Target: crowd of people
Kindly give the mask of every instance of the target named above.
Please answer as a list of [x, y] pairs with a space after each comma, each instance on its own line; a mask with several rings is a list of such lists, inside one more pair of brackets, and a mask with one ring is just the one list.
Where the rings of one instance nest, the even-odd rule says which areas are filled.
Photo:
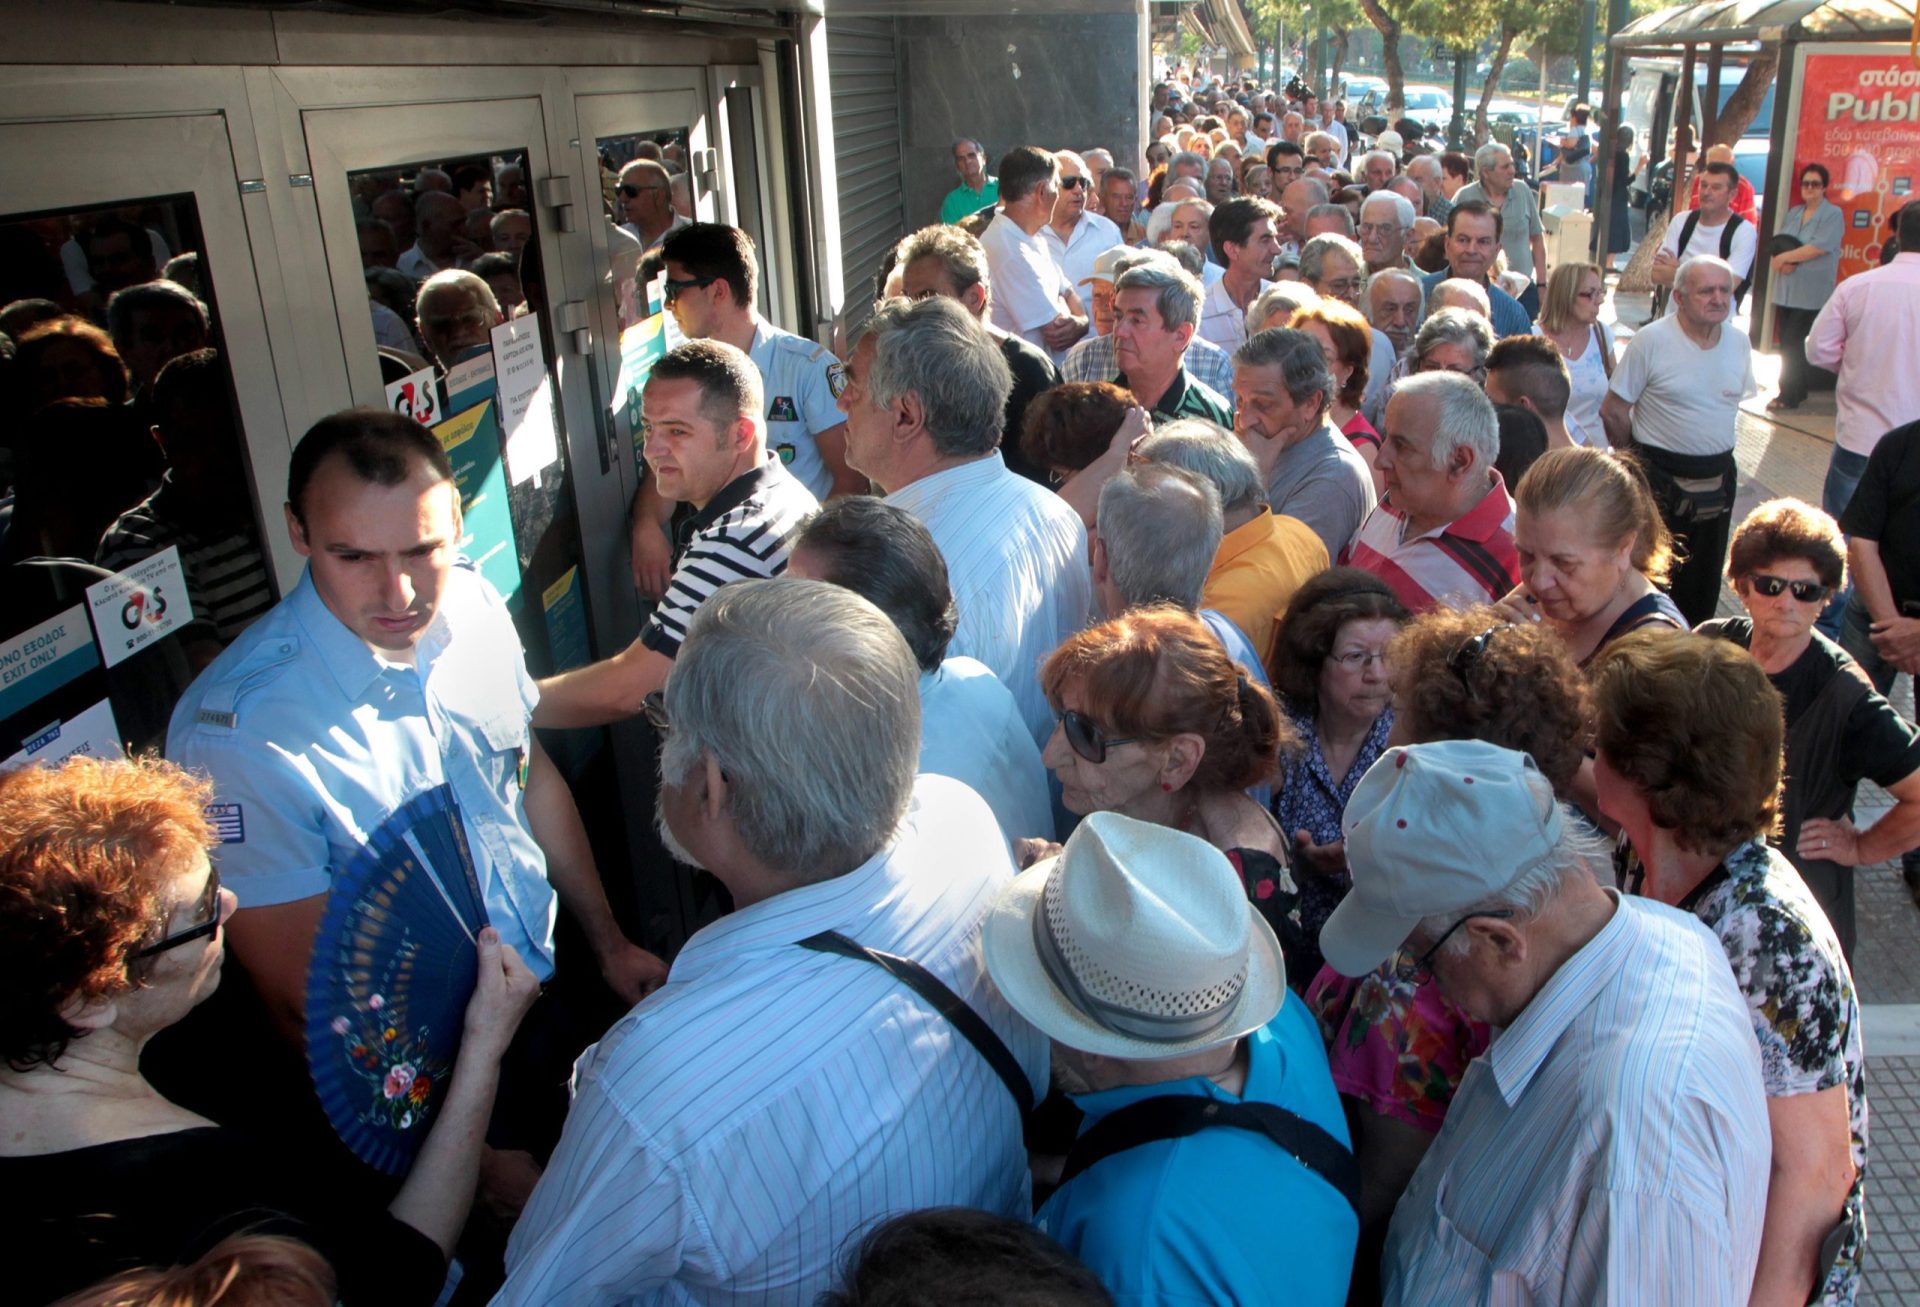
[[[1743, 271], [1680, 242], [1672, 309], [1620, 347], [1601, 318], [1602, 267], [1546, 263], [1536, 202], [1503, 145], [1459, 155], [1251, 85], [1158, 86], [1145, 172], [1104, 149], [954, 147], [960, 186], [891, 255], [845, 357], [777, 330], [754, 309], [760, 256], [745, 232], [676, 215], [666, 155], [625, 162], [610, 197], [685, 340], [651, 367], [640, 399], [646, 478], [630, 512], [634, 585], [654, 604], [628, 649], [536, 680], [501, 597], [458, 553], [462, 512], [447, 451], [408, 417], [360, 408], [321, 419], [292, 451], [285, 528], [306, 569], [280, 602], [230, 614], [152, 756], [0, 773], [0, 1174], [32, 1203], [0, 1235], [27, 1301], [68, 1303], [1113, 1303], [1854, 1302], [1866, 1244], [1869, 1123], [1864, 1034], [1851, 972], [1856, 870], [1920, 847], [1920, 734], [1883, 696], [1920, 663], [1920, 385], [1886, 351], [1919, 340], [1920, 201], [1901, 211], [1902, 256], [1846, 282], [1808, 326], [1808, 352], [1859, 373], [1824, 506], [1776, 498], [1734, 523], [1734, 414], [1755, 388], [1747, 339], [1727, 324]], [[394, 1080], [425, 1140], [404, 1177], [376, 1176], [332, 1136], [304, 1069], [307, 975], [332, 884], [370, 832], [425, 788], [455, 796], [487, 913], [457, 1061], [444, 1087]], [[637, 720], [658, 748], [657, 830], [674, 858], [711, 876], [731, 908], [663, 960], [622, 931], [573, 793], [537, 732]], [[384, 190], [360, 230], [416, 286], [399, 313], [443, 372], [508, 309], [465, 246], [517, 234], [484, 169], [412, 197], [410, 243]], [[143, 393], [165, 423], [209, 361], [199, 337], [152, 371], [77, 316], [20, 331], [15, 390], [99, 372], [94, 408]], [[188, 459], [167, 442], [168, 479], [136, 512], [31, 542], [87, 559], [151, 536], [167, 512], [202, 530]], [[144, 264], [103, 306], [110, 321], [185, 302]], [[103, 287], [146, 242], [96, 225], [87, 255]], [[1852, 802], [1869, 779], [1896, 803], [1863, 828]], [[252, 1003], [210, 1028], [195, 1012], [238, 990]], [[1700, 225], [1725, 178], [1706, 165]], [[1747, 615], [1719, 616], [1724, 581]]]

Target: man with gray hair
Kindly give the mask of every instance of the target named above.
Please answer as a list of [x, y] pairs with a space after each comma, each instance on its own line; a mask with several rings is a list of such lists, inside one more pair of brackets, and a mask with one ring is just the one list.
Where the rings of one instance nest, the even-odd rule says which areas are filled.
[[977, 239], [957, 226], [932, 225], [904, 238], [896, 249], [896, 266], [901, 272], [901, 294], [914, 301], [937, 294], [959, 302], [990, 332], [1014, 379], [1004, 411], [1002, 453], [1010, 469], [1042, 485], [1051, 485], [1049, 470], [1028, 462], [1021, 451], [1019, 437], [1028, 405], [1039, 395], [1062, 380], [1049, 354], [1026, 340], [993, 326], [989, 316], [991, 284], [984, 250]]
[[1691, 626], [1710, 619], [1717, 609], [1737, 487], [1736, 426], [1741, 401], [1758, 393], [1748, 336], [1728, 325], [1738, 279], [1732, 266], [1716, 256], [1693, 256], [1679, 266], [1674, 283], [1675, 312], [1652, 321], [1635, 334], [1614, 373], [1600, 412], [1609, 445], [1630, 446], [1642, 461], [1664, 521], [1675, 537], [1681, 559], [1670, 579], [1668, 592]]
[[432, 274], [419, 290], [414, 311], [422, 343], [445, 373], [468, 351], [491, 344], [491, 331], [505, 320], [489, 283], [469, 271], [449, 270]]
[[1439, 160], [1431, 154], [1414, 156], [1405, 166], [1405, 174], [1417, 183], [1421, 192], [1420, 213], [1443, 224], [1452, 202], [1444, 193], [1442, 186], [1443, 171]]
[[1193, 415], [1225, 424], [1231, 420], [1228, 401], [1189, 373], [1183, 364], [1184, 354], [1197, 331], [1203, 298], [1200, 284], [1184, 272], [1159, 263], [1144, 263], [1129, 268], [1114, 284], [1114, 333], [1116, 362], [1120, 370], [1111, 378], [1113, 384], [1130, 391], [1153, 418], [1163, 420]]
[[[1183, 470], [1211, 483], [1221, 503], [1222, 534], [1206, 574], [1198, 603], [1228, 620], [1250, 641], [1258, 665], [1264, 666], [1272, 648], [1274, 619], [1301, 584], [1328, 566], [1330, 553], [1312, 529], [1298, 519], [1274, 513], [1266, 503], [1265, 485], [1250, 452], [1230, 431], [1202, 419], [1186, 419], [1161, 426], [1140, 442], [1135, 452], [1150, 463]], [[1106, 523], [1104, 499], [1099, 523]]]
[[1094, 185], [1080, 156], [1071, 151], [1053, 152], [1059, 167], [1060, 190], [1050, 218], [1039, 234], [1053, 259], [1077, 293], [1093, 272], [1095, 261], [1102, 252], [1124, 243], [1118, 227], [1090, 206]]
[[1372, 193], [1382, 193], [1398, 171], [1398, 161], [1392, 153], [1383, 149], [1376, 149], [1363, 156], [1359, 163], [1359, 178]]
[[[1553, 790], [1528, 756], [1479, 741], [1456, 740], [1391, 748], [1366, 774], [1347, 803], [1342, 824], [1354, 886], [1321, 930], [1325, 959], [1338, 973], [1361, 978], [1392, 959], [1401, 984], [1431, 981], [1468, 1016], [1499, 1031], [1490, 1049], [1471, 1064], [1440, 1129], [1391, 1215], [1381, 1267], [1386, 1305], [1483, 1303], [1496, 1283], [1522, 1301], [1672, 1303], [1743, 1307], [1749, 1300], [1765, 1216], [1770, 1167], [1769, 1120], [1749, 1011], [1715, 937], [1686, 914], [1612, 889], [1612, 846]], [[1509, 628], [1496, 626], [1466, 646], [1497, 644]], [[1363, 1220], [1384, 1223], [1387, 1213], [1363, 1206]]]
[[1357, 231], [1367, 274], [1373, 274], [1385, 269], [1404, 269], [1412, 266], [1405, 254], [1406, 235], [1416, 216], [1413, 206], [1405, 197], [1388, 190], [1378, 190], [1363, 199]]
[[979, 238], [988, 260], [993, 288], [991, 315], [994, 324], [1046, 350], [1057, 365], [1072, 345], [1088, 333], [1089, 326], [1081, 300], [1040, 234], [1052, 220], [1061, 189], [1059, 164], [1048, 151], [1023, 145], [1010, 151], [1001, 159], [999, 180], [1001, 208]]
[[1014, 873], [1007, 847], [985, 802], [956, 780], [915, 774], [921, 736], [918, 664], [892, 620], [857, 593], [819, 580], [745, 582], [721, 592], [696, 616], [658, 709], [664, 734], [657, 822], [675, 855], [710, 872], [731, 894], [736, 911], [688, 939], [664, 988], [635, 1008], [578, 1062], [565, 1132], [510, 1241], [501, 1305], [725, 1299], [806, 1303], [831, 1286], [844, 1245], [875, 1222], [897, 1211], [954, 1204], [1024, 1218], [1031, 1202], [1022, 1111], [1047, 1084], [1047, 1042], [989, 984], [979, 944], [982, 925]]
[[1331, 234], [1350, 239], [1356, 234], [1356, 225], [1351, 211], [1342, 203], [1328, 202], [1314, 205], [1308, 212], [1304, 226], [1304, 231], [1309, 242], [1318, 236]]
[[1385, 496], [1361, 527], [1339, 561], [1373, 573], [1389, 584], [1406, 609], [1417, 614], [1441, 604], [1454, 608], [1499, 601], [1519, 583], [1519, 559], [1513, 540], [1514, 508], [1495, 463], [1500, 451], [1497, 416], [1479, 385], [1467, 376], [1445, 371], [1420, 373], [1399, 382], [1388, 402], [1375, 467], [1385, 482]]
[[1388, 338], [1396, 360], [1412, 343], [1414, 334], [1423, 316], [1425, 297], [1424, 288], [1417, 274], [1404, 268], [1389, 268], [1374, 274], [1369, 278], [1363, 298], [1364, 313], [1373, 329]]
[[1235, 433], [1255, 458], [1272, 512], [1302, 521], [1318, 536], [1331, 556], [1337, 556], [1376, 504], [1372, 472], [1347, 438], [1331, 425], [1328, 414], [1334, 388], [1325, 353], [1314, 336], [1296, 329], [1269, 329], [1250, 337], [1235, 354]]
[[1544, 228], [1536, 196], [1525, 182], [1518, 180], [1511, 149], [1496, 141], [1490, 141], [1475, 152], [1476, 181], [1462, 188], [1454, 198], [1455, 206], [1477, 200], [1487, 203], [1501, 219], [1500, 241], [1507, 257], [1508, 270], [1528, 278], [1533, 283], [1518, 299], [1530, 318], [1539, 312], [1539, 283], [1547, 274]]
[[[1091, 335], [1072, 348], [1060, 366], [1061, 380], [1072, 382], [1111, 381], [1120, 370], [1112, 324], [1112, 291], [1107, 292], [1109, 331], [1100, 335]], [[1224, 397], [1232, 392], [1232, 354], [1196, 333], [1189, 341], [1182, 364], [1209, 389]], [[1129, 269], [1144, 264], [1156, 263], [1169, 269], [1182, 267], [1171, 249], [1109, 250], [1097, 263], [1092, 280], [1108, 277], [1114, 282]], [[1017, 433], [1017, 428], [1009, 427], [1009, 433]]]
[[1169, 464], [1149, 464], [1123, 468], [1102, 486], [1090, 553], [1095, 593], [1103, 613], [1110, 619], [1142, 605], [1171, 604], [1199, 616], [1250, 679], [1270, 686], [1260, 654], [1239, 625], [1218, 611], [1202, 608], [1202, 594], [1224, 531], [1219, 493], [1206, 477]]
[[939, 213], [939, 223], [956, 224], [972, 215], [997, 203], [1000, 197], [998, 180], [986, 172], [986, 157], [983, 144], [977, 138], [960, 138], [953, 143], [952, 154], [960, 184], [943, 198]]
[[[1364, 257], [1361, 248], [1349, 236], [1336, 233], [1324, 233], [1313, 236], [1303, 249], [1300, 258], [1301, 278], [1323, 298], [1334, 298], [1357, 307], [1365, 281]], [[1335, 205], [1342, 213], [1346, 212], [1344, 206]]]
[[676, 211], [672, 204], [673, 176], [661, 162], [642, 157], [632, 160], [622, 168], [617, 182], [618, 206], [625, 220], [621, 225], [625, 231], [639, 241], [644, 252], [651, 252], [659, 248], [669, 235], [688, 224], [690, 220]]
[[895, 299], [879, 307], [855, 347], [839, 403], [848, 420], [848, 459], [894, 503], [920, 519], [944, 554], [959, 615], [951, 653], [977, 658], [1012, 691], [1035, 742], [1042, 745], [1055, 728], [1052, 709], [1038, 684], [1042, 658], [1084, 625], [1092, 608], [1086, 530], [1078, 514], [1056, 495], [1009, 471], [997, 450], [1011, 376], [986, 329], [954, 300], [936, 296], [918, 303]]

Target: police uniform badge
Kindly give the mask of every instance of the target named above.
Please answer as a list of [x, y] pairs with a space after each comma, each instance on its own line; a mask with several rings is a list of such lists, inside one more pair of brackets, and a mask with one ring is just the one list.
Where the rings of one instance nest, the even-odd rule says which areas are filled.
[[771, 401], [767, 415], [769, 421], [799, 421], [797, 409], [792, 398], [787, 396], [777, 396]]

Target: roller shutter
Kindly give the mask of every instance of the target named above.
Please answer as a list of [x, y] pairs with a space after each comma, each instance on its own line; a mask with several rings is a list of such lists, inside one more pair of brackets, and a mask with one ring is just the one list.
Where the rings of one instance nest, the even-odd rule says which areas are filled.
[[906, 233], [902, 183], [902, 151], [895, 29], [892, 18], [828, 18], [827, 34], [840, 223], [842, 271], [847, 294], [846, 321], [849, 329], [866, 320], [878, 288], [874, 278], [883, 255]]

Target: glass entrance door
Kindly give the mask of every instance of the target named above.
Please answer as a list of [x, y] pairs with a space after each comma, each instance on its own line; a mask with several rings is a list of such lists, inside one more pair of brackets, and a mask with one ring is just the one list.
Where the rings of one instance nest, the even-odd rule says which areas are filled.
[[0, 329], [13, 343], [11, 421], [0, 447], [7, 493], [0, 595], [0, 764], [160, 749], [173, 705], [193, 675], [269, 606], [298, 568], [279, 513], [289, 451], [226, 122], [210, 114], [0, 126], [0, 170], [9, 180], [0, 211]]

